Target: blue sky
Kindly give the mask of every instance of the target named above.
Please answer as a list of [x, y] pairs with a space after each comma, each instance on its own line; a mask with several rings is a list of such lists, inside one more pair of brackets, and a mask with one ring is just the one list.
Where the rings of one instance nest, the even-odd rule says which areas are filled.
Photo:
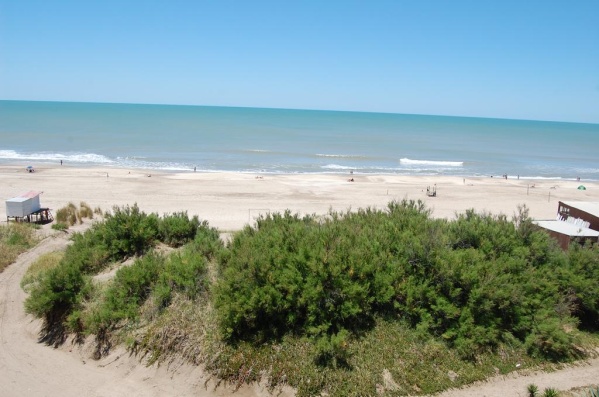
[[599, 0], [553, 1], [370, 0], [239, 1], [154, 1], [112, 0], [96, 1], [0, 0], [0, 99], [181, 104], [370, 111], [568, 121], [599, 123]]

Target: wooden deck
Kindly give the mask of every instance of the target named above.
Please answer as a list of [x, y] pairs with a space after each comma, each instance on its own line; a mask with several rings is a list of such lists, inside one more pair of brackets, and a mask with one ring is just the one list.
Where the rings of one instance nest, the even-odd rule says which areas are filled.
[[54, 219], [52, 214], [49, 208], [40, 208], [40, 209], [26, 216], [20, 217], [11, 217], [7, 216], [7, 221], [8, 223], [11, 219], [16, 222], [24, 222], [40, 224], [44, 224], [52, 222]]

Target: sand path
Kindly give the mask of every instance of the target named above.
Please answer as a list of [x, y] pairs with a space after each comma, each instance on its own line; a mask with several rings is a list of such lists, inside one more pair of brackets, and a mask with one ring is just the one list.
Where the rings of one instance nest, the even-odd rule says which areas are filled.
[[477, 383], [464, 389], [450, 390], [440, 394], [439, 397], [513, 397], [527, 396], [526, 389], [529, 384], [533, 384], [537, 385], [540, 391], [550, 387], [563, 391], [567, 391], [579, 387], [583, 387], [591, 385], [599, 385], [599, 359], [596, 358], [585, 362], [580, 362], [573, 366], [553, 372], [544, 372], [512, 373], [507, 375], [494, 377], [482, 382]]

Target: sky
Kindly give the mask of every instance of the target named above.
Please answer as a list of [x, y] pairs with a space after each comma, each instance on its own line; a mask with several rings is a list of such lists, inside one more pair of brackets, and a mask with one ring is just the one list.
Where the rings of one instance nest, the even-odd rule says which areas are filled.
[[446, 115], [599, 123], [599, 0], [450, 0], [271, 0], [169, 0], [86, 0], [0, 0], [0, 100], [31, 100], [176, 104], [334, 110]]

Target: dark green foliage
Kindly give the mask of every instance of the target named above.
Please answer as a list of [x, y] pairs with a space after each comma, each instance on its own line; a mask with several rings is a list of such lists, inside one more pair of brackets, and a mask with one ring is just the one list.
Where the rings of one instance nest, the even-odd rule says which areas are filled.
[[556, 273], [562, 289], [567, 295], [569, 303], [584, 327], [595, 331], [599, 330], [599, 245], [588, 246], [582, 247], [577, 244], [572, 244], [568, 253], [568, 259], [566, 269], [569, 277], [565, 277], [563, 267], [561, 272]]
[[200, 223], [197, 215], [190, 219], [185, 211], [169, 215], [165, 215], [160, 221], [159, 226], [159, 230], [160, 241], [161, 241], [171, 246], [176, 247], [183, 245], [194, 238]]
[[[47, 325], [66, 322], [71, 330], [82, 331], [85, 325], [94, 330], [105, 328], [123, 319], [134, 319], [140, 306], [147, 298], [156, 284], [160, 286], [160, 300], [162, 305], [167, 305], [172, 292], [181, 291], [191, 296], [205, 288], [202, 277], [205, 273], [205, 258], [195, 256], [200, 252], [215, 253], [222, 249], [222, 243], [218, 244], [218, 234], [205, 223], [201, 224], [195, 216], [190, 221], [185, 213], [168, 216], [163, 221], [155, 214], [146, 215], [136, 206], [121, 208], [115, 207], [112, 213], [106, 213], [104, 222], [94, 224], [86, 232], [73, 234], [73, 244], [68, 247], [60, 264], [43, 276], [26, 301], [26, 311], [46, 319]], [[111, 262], [124, 260], [129, 256], [145, 254], [163, 237], [168, 243], [178, 246], [194, 238], [199, 230], [201, 238], [188, 249], [189, 254], [182, 254], [166, 264], [164, 258], [153, 254], [136, 261], [134, 265], [119, 270], [114, 283], [107, 291], [104, 301], [99, 309], [92, 312], [91, 318], [83, 318], [81, 305], [90, 290], [89, 276], [99, 273]]]
[[333, 335], [324, 335], [319, 338], [316, 343], [316, 360], [319, 365], [323, 366], [327, 366], [348, 368], [349, 366], [348, 360], [349, 356], [349, 332], [346, 330], [342, 330], [338, 333]]
[[183, 294], [190, 299], [197, 299], [207, 288], [207, 261], [205, 256], [199, 255], [196, 246], [191, 245], [185, 248], [183, 252], [174, 254], [169, 257], [164, 271], [160, 273], [156, 286], [154, 288], [154, 296], [159, 307], [163, 308], [168, 306], [171, 301], [173, 293], [178, 292]]
[[[524, 344], [531, 354], [556, 359], [575, 356], [574, 337], [568, 330], [576, 327], [575, 313], [567, 303], [566, 291], [573, 289], [570, 276], [561, 281], [556, 279], [554, 269], [563, 265], [568, 259], [545, 234], [534, 230], [524, 208], [513, 222], [504, 216], [495, 216], [468, 211], [453, 222], [431, 219], [422, 202], [404, 201], [390, 203], [387, 211], [363, 210], [345, 214], [332, 213], [327, 220], [318, 221], [313, 217], [273, 214], [259, 220], [256, 229], [246, 227], [232, 242], [229, 255], [222, 260], [223, 276], [216, 291], [216, 303], [220, 314], [222, 329], [227, 338], [260, 341], [280, 337], [288, 332], [317, 336], [325, 358], [332, 350], [332, 337], [346, 330], [355, 335], [368, 330], [376, 313], [405, 318], [420, 331], [440, 337], [466, 357], [472, 358], [486, 350], [493, 350], [500, 344]], [[597, 253], [570, 253], [578, 268], [591, 272]], [[584, 295], [587, 311], [597, 314], [595, 289]], [[581, 277], [588, 283], [594, 278]]]
[[116, 207], [113, 208], [113, 213], [107, 214], [104, 222], [95, 225], [94, 232], [106, 247], [110, 258], [114, 260], [129, 256], [140, 255], [147, 251], [158, 240], [160, 219], [156, 214], [147, 215], [135, 205], [131, 207], [127, 206], [122, 208]]
[[104, 299], [100, 306], [90, 317], [86, 322], [86, 327], [93, 332], [97, 332], [98, 329], [105, 329], [121, 320], [128, 319], [135, 320], [139, 314], [139, 308], [151, 293], [152, 289], [163, 269], [165, 265], [165, 258], [155, 253], [149, 253], [149, 254], [137, 260], [130, 266], [124, 267], [118, 270], [114, 279], [104, 294]]
[[89, 287], [89, 279], [85, 277], [80, 268], [75, 264], [64, 264], [58, 267], [50, 269], [40, 281], [32, 290], [31, 294], [25, 302], [26, 311], [38, 317], [44, 318], [48, 326], [57, 322], [62, 322], [71, 311], [78, 306]]
[[220, 238], [220, 235], [218, 229], [209, 227], [209, 226], [207, 221], [203, 221], [197, 230], [194, 239], [189, 244], [192, 250], [201, 256], [209, 259], [213, 259], [227, 254], [227, 252], [224, 248], [223, 242]]

